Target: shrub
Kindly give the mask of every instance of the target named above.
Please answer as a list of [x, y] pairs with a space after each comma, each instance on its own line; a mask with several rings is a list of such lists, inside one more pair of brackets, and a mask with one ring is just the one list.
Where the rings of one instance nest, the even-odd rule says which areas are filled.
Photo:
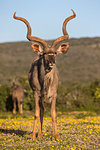
[[70, 85], [66, 84], [65, 87], [63, 84], [63, 87], [59, 86], [58, 90], [57, 105], [58, 105], [60, 109], [69, 110], [67, 111], [72, 110], [87, 110], [92, 111], [99, 110], [98, 107], [98, 103], [99, 102], [95, 103], [95, 98], [93, 92], [95, 92], [96, 86], [90, 86], [94, 84], [94, 83], [89, 84], [91, 85], [84, 83], [86, 84], [78, 83], [74, 83], [72, 84], [68, 84]]
[[[0, 88], [0, 110], [3, 111], [12, 111], [13, 107], [12, 95], [11, 88], [10, 86], [6, 84], [7, 85], [1, 85]], [[27, 77], [21, 77], [19, 80], [20, 84], [22, 87], [24, 91], [23, 107], [23, 110], [33, 110], [34, 108], [34, 102], [33, 93], [30, 87], [28, 82]]]
[[96, 99], [99, 99], [100, 101], [100, 88], [97, 87], [94, 94]]
[[34, 108], [34, 101], [33, 92], [30, 87], [28, 80], [26, 76], [24, 76], [20, 78], [19, 81], [24, 90], [24, 94], [23, 105], [23, 109], [26, 110], [33, 110]]
[[12, 109], [11, 96], [11, 91], [9, 86], [7, 85], [1, 85], [0, 88], [0, 111], [7, 111], [5, 110], [9, 109], [7, 110]]
[[[70, 84], [72, 83], [66, 84], [66, 83], [59, 85], [58, 89], [57, 104], [56, 106], [58, 110], [62, 111], [77, 110], [91, 110], [95, 111], [100, 112], [100, 83], [99, 81], [95, 81], [90, 84], [85, 83], [85, 84], [80, 83], [76, 83]], [[19, 78], [19, 82], [22, 87], [24, 90], [23, 108], [25, 110], [33, 110], [34, 108], [35, 103], [34, 102], [33, 91], [32, 91], [28, 82], [28, 80], [26, 76], [24, 76]], [[12, 111], [13, 106], [12, 99], [11, 87], [10, 86], [6, 84], [7, 85], [1, 85], [0, 88], [0, 110], [3, 111]], [[48, 104], [44, 104], [46, 108], [49, 108], [51, 106]]]

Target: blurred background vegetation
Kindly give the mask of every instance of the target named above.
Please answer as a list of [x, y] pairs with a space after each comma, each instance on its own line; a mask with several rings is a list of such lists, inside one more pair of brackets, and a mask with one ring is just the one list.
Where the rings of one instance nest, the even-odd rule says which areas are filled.
[[[57, 110], [60, 111], [84, 110], [94, 111], [100, 113], [100, 38], [82, 38], [78, 39], [71, 39], [69, 40], [70, 44], [70, 48], [67, 54], [57, 56], [57, 65], [59, 72], [59, 85], [58, 89], [57, 106]], [[29, 85], [27, 77], [31, 64], [32, 60], [36, 55], [32, 52], [31, 45], [31, 43], [27, 42], [15, 42], [11, 43], [4, 43], [0, 44], [0, 99], [0, 111], [12, 111], [12, 98], [11, 85], [13, 80], [17, 77], [17, 82], [23, 87], [24, 91], [23, 108], [25, 111], [28, 110], [34, 110], [34, 100], [33, 93]], [[44, 104], [46, 108], [50, 107], [49, 104]], [[52, 41], [46, 41], [51, 45]]]

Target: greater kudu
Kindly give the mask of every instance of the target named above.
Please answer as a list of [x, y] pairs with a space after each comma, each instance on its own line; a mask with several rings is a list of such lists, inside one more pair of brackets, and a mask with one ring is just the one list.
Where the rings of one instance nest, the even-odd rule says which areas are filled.
[[16, 114], [16, 101], [18, 104], [19, 113], [22, 114], [23, 112], [22, 103], [24, 95], [24, 91], [23, 91], [22, 87], [14, 82], [13, 81], [12, 89], [12, 93], [13, 107], [13, 114]]
[[[57, 50], [57, 47], [56, 49], [57, 44], [64, 40], [66, 40], [70, 37], [69, 36], [66, 30], [66, 25], [71, 19], [75, 18], [76, 15], [74, 11], [72, 9], [73, 15], [65, 19], [64, 23], [63, 24], [63, 32], [64, 36], [62, 36], [56, 39], [50, 47], [44, 40], [37, 37], [31, 36], [31, 28], [29, 23], [26, 19], [19, 17], [16, 16], [16, 12], [15, 12], [13, 17], [18, 20], [19, 20], [23, 21], [26, 25], [28, 30], [27, 31], [27, 39], [30, 41], [34, 41], [38, 43], [32, 43], [32, 47], [34, 52], [38, 54], [39, 56], [38, 58], [34, 59], [29, 73], [29, 82], [31, 87], [34, 92], [35, 104], [35, 119], [34, 123], [33, 134], [32, 138], [35, 139], [36, 135], [36, 129], [37, 121], [40, 115], [40, 127], [38, 137], [42, 137], [42, 125], [43, 121], [44, 109], [43, 104], [42, 103], [44, 98], [44, 102], [45, 101], [49, 100], [51, 104], [51, 113], [53, 129], [53, 134], [57, 140], [58, 137], [57, 128], [56, 110], [55, 109], [57, 93], [58, 81], [58, 73], [55, 62], [55, 58], [57, 54], [62, 53], [66, 53], [69, 47], [69, 43], [62, 43]], [[41, 47], [42, 46], [44, 47]]]

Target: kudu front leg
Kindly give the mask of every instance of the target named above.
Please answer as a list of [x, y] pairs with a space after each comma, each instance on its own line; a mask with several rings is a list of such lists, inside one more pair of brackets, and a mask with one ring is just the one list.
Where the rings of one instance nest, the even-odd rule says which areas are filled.
[[17, 99], [13, 98], [13, 114], [16, 114], [16, 100]]
[[33, 132], [32, 139], [34, 140], [36, 136], [36, 128], [38, 119], [40, 115], [39, 101], [39, 97], [37, 93], [36, 92], [34, 96], [35, 100], [35, 110], [34, 123]]
[[56, 140], [57, 138], [58, 140], [59, 136], [57, 132], [57, 120], [55, 107], [56, 103], [56, 99], [53, 99], [51, 103], [51, 114], [52, 120], [53, 132], [53, 136], [54, 136]]
[[44, 109], [42, 101], [42, 98], [41, 98], [39, 103], [40, 109], [40, 125], [38, 137], [41, 138], [42, 136], [42, 131], [43, 119], [44, 113]]
[[23, 113], [22, 102], [22, 101], [23, 100], [18, 100], [18, 106], [19, 112], [22, 116]]

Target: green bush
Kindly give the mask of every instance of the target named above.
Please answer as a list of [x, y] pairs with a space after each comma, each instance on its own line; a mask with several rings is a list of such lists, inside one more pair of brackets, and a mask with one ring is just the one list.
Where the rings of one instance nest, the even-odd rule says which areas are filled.
[[100, 83], [100, 82], [95, 81], [90, 84], [84, 83], [86, 84], [79, 83], [67, 84], [60, 86], [59, 85], [58, 91], [57, 104], [61, 111], [62, 110], [67, 110], [65, 111], [74, 110], [84, 110], [95, 111], [100, 112], [100, 108], [99, 110], [100, 105], [100, 101], [98, 100], [100, 95], [99, 96], [100, 92], [100, 88], [97, 88]]
[[[67, 83], [59, 85], [58, 89], [57, 104], [56, 106], [58, 110], [64, 111], [75, 110], [87, 110], [100, 112], [100, 81], [96, 81], [89, 84], [85, 83], [85, 84], [80, 83], [66, 84]], [[19, 82], [22, 87], [24, 90], [23, 108], [25, 110], [33, 110], [34, 108], [35, 103], [34, 101], [33, 92], [30, 87], [28, 80], [26, 76], [22, 77], [20, 77]], [[0, 110], [3, 111], [12, 111], [13, 106], [12, 99], [11, 87], [10, 86], [6, 84], [7, 85], [1, 85], [0, 88]], [[46, 108], [48, 108], [51, 106], [48, 104], [44, 104]], [[49, 109], [45, 109], [47, 110]]]
[[96, 88], [95, 94], [95, 98], [100, 100], [100, 88]]
[[[10, 86], [6, 84], [7, 85], [1, 85], [0, 90], [0, 111], [12, 111], [13, 107], [12, 94], [11, 90], [11, 86]], [[34, 108], [34, 102], [33, 93], [29, 85], [27, 77], [21, 77], [19, 80], [19, 82], [22, 87], [24, 91], [23, 107], [23, 110], [33, 110]]]
[[[8, 109], [9, 110], [10, 109], [11, 110], [12, 109], [11, 96], [11, 91], [9, 86], [7, 85], [1, 85], [0, 88], [0, 111], [6, 111]], [[9, 104], [9, 105], [8, 106], [8, 104]]]
[[24, 94], [23, 105], [23, 109], [26, 110], [33, 110], [34, 108], [34, 104], [35, 102], [34, 101], [33, 92], [30, 87], [28, 79], [26, 76], [24, 76], [20, 78], [19, 81], [24, 90]]

